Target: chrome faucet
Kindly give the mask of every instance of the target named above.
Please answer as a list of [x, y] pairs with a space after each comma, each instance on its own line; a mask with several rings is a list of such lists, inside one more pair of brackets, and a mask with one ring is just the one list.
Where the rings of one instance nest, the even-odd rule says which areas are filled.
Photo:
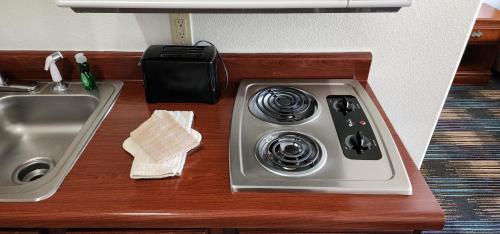
[[58, 61], [64, 58], [62, 54], [58, 51], [56, 51], [46, 57], [45, 64], [45, 70], [48, 71], [50, 70], [50, 72], [52, 79], [55, 84], [53, 88], [54, 91], [64, 91], [68, 89], [68, 85], [66, 84], [62, 81], [62, 77], [56, 65], [56, 61]]
[[7, 86], [8, 84], [7, 85], [7, 80], [4, 78], [3, 77], [0, 72], [0, 86]]
[[8, 80], [5, 78], [0, 74], [0, 92], [30, 92], [35, 91], [38, 87], [38, 83], [34, 81], [18, 81], [15, 83], [9, 84]]

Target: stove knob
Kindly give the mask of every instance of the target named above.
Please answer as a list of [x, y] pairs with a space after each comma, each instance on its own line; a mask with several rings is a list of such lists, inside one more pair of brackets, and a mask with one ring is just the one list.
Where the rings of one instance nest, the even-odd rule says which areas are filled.
[[352, 135], [348, 137], [348, 143], [351, 149], [355, 149], [358, 154], [362, 154], [362, 153], [370, 148], [371, 144], [370, 145], [370, 140], [359, 131], [354, 135]]
[[353, 111], [353, 106], [351, 102], [349, 102], [347, 98], [344, 97], [336, 103], [336, 109], [341, 112], [345, 115], [349, 112]]

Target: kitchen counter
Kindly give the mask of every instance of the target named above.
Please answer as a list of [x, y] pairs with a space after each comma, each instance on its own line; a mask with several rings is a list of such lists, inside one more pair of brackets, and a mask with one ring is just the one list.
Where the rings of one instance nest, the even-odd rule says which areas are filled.
[[[384, 195], [349, 195], [310, 193], [246, 192], [231, 193], [229, 183], [228, 150], [231, 116], [237, 84], [232, 83], [217, 105], [197, 104], [146, 104], [142, 84], [136, 81], [127, 81], [117, 102], [55, 195], [46, 200], [35, 203], [0, 203], [0, 227], [94, 228], [261, 228], [299, 230], [411, 230], [440, 229], [444, 221], [444, 215], [422, 176], [416, 167], [391, 126], [413, 187], [413, 196]], [[195, 112], [194, 128], [203, 135], [202, 145], [188, 157], [182, 176], [174, 178], [157, 180], [133, 180], [129, 178], [132, 157], [122, 149], [122, 142], [128, 137], [129, 133], [149, 117], [155, 109], [180, 110], [191, 110]], [[372, 90], [364, 83], [370, 95], [374, 98]]]

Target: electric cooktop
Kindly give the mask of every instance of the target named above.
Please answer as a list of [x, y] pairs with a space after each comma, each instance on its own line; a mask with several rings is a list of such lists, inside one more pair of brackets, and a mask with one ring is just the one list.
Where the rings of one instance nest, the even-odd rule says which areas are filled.
[[260, 191], [301, 191], [364, 194], [392, 194], [411, 195], [412, 188], [405, 168], [390, 132], [378, 110], [362, 86], [355, 80], [302, 79], [304, 80], [243, 80], [240, 84], [235, 102], [232, 119], [230, 143], [230, 170], [231, 188], [234, 192], [247, 190]]

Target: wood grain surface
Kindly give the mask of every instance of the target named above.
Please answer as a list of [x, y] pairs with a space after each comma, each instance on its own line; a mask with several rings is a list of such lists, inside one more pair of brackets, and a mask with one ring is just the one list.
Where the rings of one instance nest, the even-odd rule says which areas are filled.
[[[100, 80], [108, 79], [131, 80], [142, 80], [142, 72], [139, 63], [142, 53], [136, 52], [84, 52], [90, 64], [91, 69], [95, 76]], [[20, 79], [43, 80], [51, 80], [50, 73], [44, 69], [45, 58], [54, 51], [0, 51], [0, 71], [4, 77], [13, 80]], [[79, 81], [80, 77], [78, 68], [74, 56], [78, 52], [74, 51], [61, 51], [65, 59], [56, 62], [64, 81]]]
[[498, 30], [500, 23], [500, 10], [496, 9], [496, 8], [491, 6], [486, 3], [483, 3], [476, 21], [474, 28], [484, 28], [482, 29], [491, 28], [497, 28]]
[[287, 79], [294, 78], [350, 78], [354, 77], [359, 80], [367, 80], [372, 58], [371, 54], [366, 52], [360, 52], [358, 53], [272, 53], [250, 54], [224, 54], [223, 56], [229, 72], [231, 80], [236, 81], [247, 78], [257, 79], [262, 78], [283, 78]]
[[[355, 77], [359, 80], [367, 80], [372, 57], [370, 53], [366, 52], [352, 53], [354, 52], [344, 53], [268, 53], [246, 54], [238, 53], [222, 54], [232, 81], [236, 81], [245, 78], [299, 78], [303, 77], [316, 78], [350, 78]], [[97, 79], [142, 80], [142, 71], [139, 65], [142, 52], [84, 52], [90, 63], [91, 69]], [[0, 72], [7, 78], [13, 80], [20, 79], [43, 80], [51, 79], [49, 72], [43, 70], [45, 59], [52, 51], [0, 51]], [[57, 63], [64, 80], [79, 81], [79, 72], [74, 57], [77, 51], [62, 51], [64, 59]], [[220, 79], [223, 80], [223, 70], [219, 62]]]
[[475, 84], [479, 85], [488, 83], [492, 76], [491, 69], [494, 65], [497, 55], [496, 51], [500, 48], [500, 44], [469, 44], [464, 52], [461, 62], [456, 74], [453, 84], [458, 85], [470, 85]]
[[[47, 227], [62, 228], [66, 227], [133, 228], [216, 228], [227, 227], [250, 228], [300, 228], [305, 229], [406, 230], [439, 229], [443, 226], [443, 212], [391, 126], [411, 180], [414, 192], [412, 196], [349, 195], [310, 193], [281, 193], [247, 192], [231, 193], [229, 184], [228, 147], [231, 114], [237, 85], [233, 83], [225, 92], [217, 105], [195, 104], [146, 104], [141, 82], [126, 82], [122, 93], [113, 109], [98, 130], [85, 151], [54, 196], [46, 200], [35, 203], [0, 203], [0, 227]], [[194, 128], [203, 135], [201, 147], [189, 156], [182, 177], [158, 180], [131, 180], [129, 174], [132, 158], [121, 147], [123, 141], [128, 137], [129, 133], [149, 117], [155, 109], [180, 110], [193, 110], [195, 114]], [[365, 84], [373, 98], [373, 91]]]
[[493, 75], [491, 71], [493, 67], [500, 48], [500, 10], [483, 3], [473, 29], [472, 32], [475, 33], [481, 32], [482, 36], [478, 38], [471, 36], [455, 77], [453, 84], [464, 85], [479, 85], [488, 83]]
[[[237, 228], [273, 230], [331, 231], [364, 230], [408, 231], [415, 230], [441, 229], [444, 222], [444, 215], [422, 176], [415, 166], [401, 141], [384, 115], [397, 144], [409, 174], [414, 194], [410, 196], [390, 195], [355, 195], [318, 193], [242, 192], [234, 193], [230, 192], [228, 149], [231, 115], [239, 78], [292, 78], [297, 71], [297, 78], [344, 78], [349, 75], [361, 81], [382, 112], [382, 110], [366, 80], [370, 67], [371, 55], [367, 53], [352, 53], [336, 54], [332, 58], [325, 54], [319, 56], [305, 55], [305, 61], [301, 61], [298, 54], [264, 55], [260, 54], [252, 55], [230, 54], [226, 56], [232, 82], [228, 89], [223, 91], [221, 99], [217, 105], [199, 104], [146, 104], [142, 84], [139, 80], [140, 72], [126, 66], [109, 62], [109, 54], [102, 58], [106, 65], [99, 63], [100, 52], [96, 52], [96, 58], [91, 52], [87, 54], [95, 68], [100, 67], [102, 78], [127, 80], [116, 104], [94, 136], [84, 152], [55, 195], [48, 199], [37, 203], [0, 203], [0, 227], [51, 228]], [[129, 178], [132, 157], [122, 149], [122, 142], [128, 137], [129, 133], [149, 117], [155, 109], [178, 110], [191, 110], [195, 112], [194, 128], [203, 135], [202, 145], [188, 157], [182, 176], [173, 178], [157, 180], [133, 180]], [[0, 68], [21, 79], [41, 77], [37, 66], [33, 65], [42, 52], [33, 52], [36, 56], [24, 55], [20, 56], [20, 52], [0, 52]], [[136, 62], [137, 54], [125, 52], [123, 61], [129, 60], [129, 66]], [[9, 53], [14, 57], [16, 62], [8, 62]], [[68, 58], [72, 53], [64, 52]], [[28, 64], [22, 59], [30, 59]], [[26, 67], [14, 67], [19, 64]]]

